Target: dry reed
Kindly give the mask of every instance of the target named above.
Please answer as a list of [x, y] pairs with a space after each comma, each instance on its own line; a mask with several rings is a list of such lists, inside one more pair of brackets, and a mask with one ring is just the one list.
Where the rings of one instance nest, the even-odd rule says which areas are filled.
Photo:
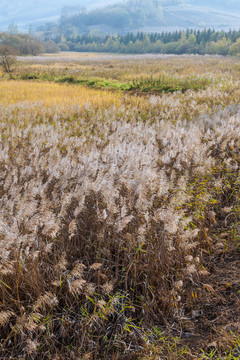
[[[89, 356], [96, 359], [120, 358], [120, 354], [129, 354], [144, 346], [144, 330], [156, 324], [165, 326], [173, 319], [178, 319], [196, 303], [193, 294], [215, 291], [206, 282], [207, 270], [203, 266], [203, 251], [211, 252], [218, 240], [219, 230], [225, 227], [224, 220], [232, 227], [238, 218], [239, 204], [240, 125], [237, 107], [229, 107], [217, 114], [192, 120], [209, 108], [205, 99], [223, 101], [227, 94], [219, 89], [202, 91], [196, 95], [191, 93], [148, 97], [142, 99], [66, 85], [1, 82], [0, 145], [0, 234], [1, 243], [0, 288], [1, 359], [20, 357], [32, 359], [80, 359]], [[216, 229], [216, 222], [223, 224]]]

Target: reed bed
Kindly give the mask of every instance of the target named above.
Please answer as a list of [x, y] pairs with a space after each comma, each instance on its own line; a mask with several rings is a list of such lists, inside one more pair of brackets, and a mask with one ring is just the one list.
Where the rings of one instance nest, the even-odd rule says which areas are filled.
[[[222, 247], [227, 248], [238, 239], [239, 207], [240, 126], [238, 101], [240, 94], [236, 84], [223, 86], [216, 87], [212, 85], [201, 91], [141, 97], [71, 85], [20, 81], [1, 81], [0, 86], [0, 258], [0, 336], [0, 359], [115, 359], [152, 356], [154, 340], [161, 342], [163, 338], [157, 329], [171, 330], [174, 325], [178, 335], [182, 319], [198, 309], [200, 299], [213, 303], [218, 295], [207, 281], [212, 269], [204, 257]], [[193, 359], [195, 355], [189, 350], [175, 355], [165, 347], [156, 355], [162, 358]], [[155, 334], [147, 335], [151, 329], [155, 329]]]

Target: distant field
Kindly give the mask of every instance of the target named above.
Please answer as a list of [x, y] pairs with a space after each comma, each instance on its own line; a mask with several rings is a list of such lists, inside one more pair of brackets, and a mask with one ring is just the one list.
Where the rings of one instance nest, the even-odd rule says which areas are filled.
[[236, 86], [235, 90], [238, 91], [239, 62], [237, 58], [231, 58], [216, 56], [196, 56], [156, 55], [149, 54], [143, 55], [122, 55], [90, 53], [70, 53], [65, 53], [32, 57], [23, 57], [19, 58], [20, 64], [14, 78], [25, 80], [48, 81], [60, 83], [67, 83], [86, 86], [93, 88], [114, 90], [140, 94], [153, 94], [165, 92], [184, 92], [188, 90], [205, 90], [212, 84], [214, 88], [221, 88], [223, 84], [226, 86], [233, 81]]
[[[143, 59], [147, 60], [168, 59], [172, 57], [179, 58], [175, 55], [149, 54], [138, 55], [124, 54], [98, 53], [70, 52], [62, 52], [57, 54], [43, 54], [39, 56], [23, 56], [19, 57], [19, 61], [24, 63], [33, 64], [44, 64], [57, 63], [61, 64], [68, 63], [79, 63], [87, 61], [92, 62], [96, 61], [101, 63], [105, 61], [128, 60], [139, 60]], [[184, 56], [189, 58], [189, 55]]]
[[96, 54], [71, 54], [23, 59], [14, 75], [15, 79], [0, 78], [0, 333], [0, 359], [77, 359], [86, 360], [111, 359], [168, 360], [221, 359], [229, 360], [238, 357], [240, 342], [239, 310], [240, 225], [240, 64], [238, 59], [217, 57], [135, 56], [119, 56]]
[[[224, 61], [224, 57], [216, 55], [207, 55], [203, 56], [197, 55], [189, 55], [149, 54], [113, 54], [109, 53], [73, 52], [61, 52], [56, 54], [44, 54], [37, 56], [23, 56], [19, 57], [19, 62], [34, 63], [44, 63], [48, 61], [53, 62], [65, 64], [63, 63], [67, 62], [76, 61], [80, 62], [86, 60], [92, 61], [93, 60], [99, 60], [100, 62], [105, 59], [115, 61], [128, 59], [133, 61], [138, 60], [150, 60], [148, 61], [162, 59], [168, 60], [172, 58], [179, 59], [183, 59], [187, 58], [188, 63], [191, 59], [195, 59], [197, 65], [200, 62], [204, 62], [204, 59], [220, 59]], [[231, 65], [232, 61], [238, 62], [238, 60], [229, 58], [230, 63]], [[126, 64], [123, 62], [122, 66]]]

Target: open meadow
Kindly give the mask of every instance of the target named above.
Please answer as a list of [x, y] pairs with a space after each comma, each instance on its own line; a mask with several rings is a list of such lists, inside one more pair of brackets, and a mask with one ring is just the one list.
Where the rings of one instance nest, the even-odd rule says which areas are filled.
[[233, 359], [240, 358], [240, 66], [237, 58], [190, 56], [128, 56], [68, 54], [62, 56], [27, 57], [20, 60], [12, 80], [2, 77], [0, 83], [0, 359], [43, 359], [66, 360], [131, 359], [152, 360]]

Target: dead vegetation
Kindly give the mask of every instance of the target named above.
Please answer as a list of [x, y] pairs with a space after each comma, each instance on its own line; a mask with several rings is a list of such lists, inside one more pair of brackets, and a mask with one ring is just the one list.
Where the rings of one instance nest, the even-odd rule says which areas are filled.
[[[196, 95], [190, 93], [141, 98], [112, 94], [108, 103], [109, 93], [66, 85], [2, 82], [0, 86], [3, 94], [0, 117], [0, 237], [1, 241], [0, 288], [1, 359], [139, 359], [182, 359], [231, 358], [238, 347], [239, 321], [239, 248], [240, 125], [237, 106], [230, 106], [214, 115], [199, 117], [207, 103], [194, 100], [198, 97], [217, 98], [220, 91], [205, 90]], [[192, 101], [196, 104], [197, 121], [184, 117], [180, 110]], [[72, 92], [72, 103], [64, 102], [65, 88]], [[33, 98], [23, 102], [30, 85]], [[51, 101], [47, 98], [54, 88], [55, 95]], [[9, 83], [16, 85], [11, 92]], [[229, 95], [221, 89], [222, 97]], [[178, 114], [176, 102], [181, 105]], [[34, 99], [39, 93], [39, 102]]]

